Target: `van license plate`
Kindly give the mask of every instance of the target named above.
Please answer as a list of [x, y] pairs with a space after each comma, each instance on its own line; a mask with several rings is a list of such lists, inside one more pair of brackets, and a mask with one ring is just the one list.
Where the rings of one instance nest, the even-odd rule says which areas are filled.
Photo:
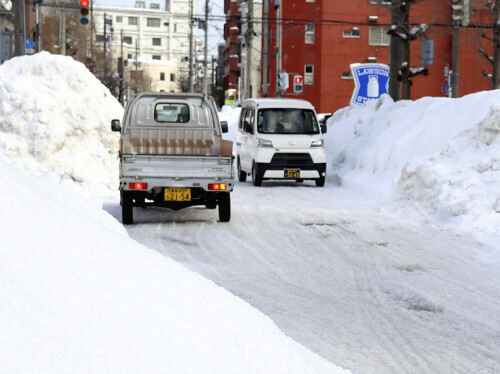
[[191, 201], [191, 189], [189, 188], [165, 188], [164, 191], [164, 200], [167, 201]]
[[285, 169], [284, 172], [284, 177], [287, 178], [300, 178], [300, 170], [298, 169]]

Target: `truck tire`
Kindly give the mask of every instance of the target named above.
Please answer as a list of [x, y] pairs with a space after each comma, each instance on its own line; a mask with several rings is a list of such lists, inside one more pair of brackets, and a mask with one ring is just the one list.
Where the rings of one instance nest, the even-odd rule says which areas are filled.
[[230, 193], [228, 192], [219, 192], [218, 201], [219, 221], [222, 222], [229, 222], [230, 220], [231, 214]]
[[252, 166], [252, 177], [253, 185], [256, 186], [261, 186], [262, 184], [262, 175], [259, 174], [256, 163], [254, 162]]
[[132, 224], [133, 222], [133, 200], [129, 193], [125, 191], [121, 191], [121, 195], [122, 217], [122, 223], [125, 225]]
[[326, 177], [322, 176], [320, 178], [315, 180], [317, 188], [318, 187], [323, 187], [325, 184], [325, 178]]
[[240, 182], [244, 182], [246, 181], [247, 173], [241, 170], [240, 160], [238, 156], [237, 165], [238, 179]]

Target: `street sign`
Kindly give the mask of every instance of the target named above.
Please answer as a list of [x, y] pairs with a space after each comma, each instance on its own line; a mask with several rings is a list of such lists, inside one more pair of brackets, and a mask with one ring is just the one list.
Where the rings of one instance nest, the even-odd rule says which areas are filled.
[[351, 100], [351, 104], [361, 105], [368, 101], [377, 99], [384, 94], [388, 93], [389, 79], [389, 73], [390, 69], [388, 65], [382, 64], [351, 64], [350, 66], [355, 85], [355, 88]]

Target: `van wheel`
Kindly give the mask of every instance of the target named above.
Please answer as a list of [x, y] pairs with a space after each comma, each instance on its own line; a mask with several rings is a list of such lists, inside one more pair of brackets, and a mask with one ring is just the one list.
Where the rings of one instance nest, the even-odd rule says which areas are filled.
[[133, 222], [133, 200], [129, 193], [125, 191], [121, 191], [121, 195], [122, 217], [122, 223], [125, 225], [132, 224]]
[[228, 192], [219, 192], [218, 199], [218, 203], [219, 221], [222, 222], [229, 222], [230, 220], [231, 214], [230, 193]]
[[321, 178], [315, 180], [316, 186], [319, 187], [323, 187], [325, 184], [325, 177], [324, 176], [320, 177]]
[[238, 180], [241, 182], [245, 182], [246, 180], [247, 174], [241, 170], [241, 166], [239, 156], [237, 162]]
[[262, 177], [258, 172], [256, 163], [254, 161], [252, 168], [252, 177], [253, 185], [256, 186], [261, 186], [262, 184]]

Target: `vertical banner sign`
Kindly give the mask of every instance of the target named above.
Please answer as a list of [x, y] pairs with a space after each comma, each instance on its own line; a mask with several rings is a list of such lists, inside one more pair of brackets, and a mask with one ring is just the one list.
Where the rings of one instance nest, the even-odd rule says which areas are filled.
[[388, 65], [382, 64], [351, 64], [350, 66], [355, 85], [355, 88], [351, 100], [351, 104], [361, 105], [367, 101], [377, 99], [384, 94], [388, 93], [389, 79], [389, 73], [390, 69]]

